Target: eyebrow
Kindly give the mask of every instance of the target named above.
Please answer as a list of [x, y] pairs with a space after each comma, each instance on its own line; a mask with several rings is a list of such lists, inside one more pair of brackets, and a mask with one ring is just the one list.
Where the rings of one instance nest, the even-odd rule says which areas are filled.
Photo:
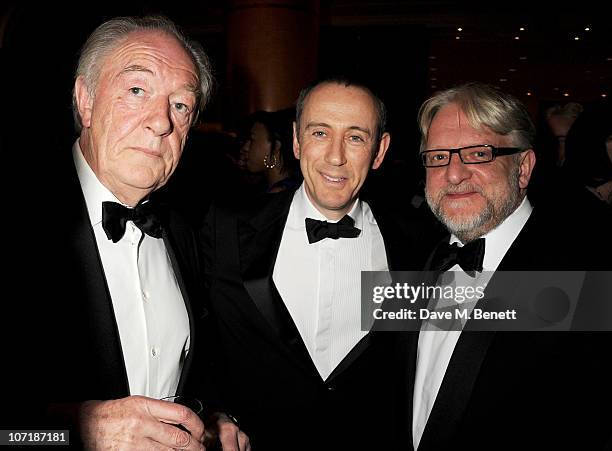
[[149, 73], [153, 75], [153, 71], [143, 66], [137, 65], [130, 65], [123, 69], [120, 73], [121, 74], [127, 73], [130, 72], [145, 72]]
[[[154, 75], [154, 73], [152, 70], [140, 65], [130, 65], [125, 68], [121, 71], [119, 75], [122, 75], [131, 72], [145, 72]], [[188, 91], [193, 92], [196, 96], [200, 96], [200, 91], [199, 86], [189, 83], [184, 86]]]
[[[333, 128], [332, 126], [326, 123], [322, 122], [312, 122], [307, 124], [306, 129], [309, 129], [313, 127], [322, 127]], [[371, 136], [371, 131], [368, 129], [357, 126], [351, 126], [347, 129], [351, 130], [355, 130], [360, 131], [368, 135], [369, 136]]]

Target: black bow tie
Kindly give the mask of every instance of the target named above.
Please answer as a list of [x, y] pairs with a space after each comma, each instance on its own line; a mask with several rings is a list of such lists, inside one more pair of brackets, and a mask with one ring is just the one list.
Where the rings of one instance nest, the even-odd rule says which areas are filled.
[[102, 203], [102, 225], [107, 237], [115, 243], [119, 241], [124, 235], [127, 221], [131, 220], [142, 232], [159, 239], [162, 235], [162, 227], [158, 216], [155, 211], [151, 202], [139, 203], [135, 208], [129, 208], [115, 202], [106, 201]]
[[481, 238], [472, 241], [460, 248], [456, 242], [451, 245], [444, 243], [438, 246], [434, 252], [431, 262], [431, 270], [444, 272], [457, 264], [468, 274], [473, 277], [475, 276], [475, 271], [481, 272], [483, 268], [483, 264], [485, 248], [485, 238]]
[[307, 218], [305, 220], [306, 231], [308, 236], [308, 240], [310, 244], [317, 242], [325, 238], [337, 239], [340, 238], [354, 238], [360, 235], [361, 230], [355, 227], [354, 226], [354, 220], [349, 215], [345, 215], [341, 220], [335, 223]]

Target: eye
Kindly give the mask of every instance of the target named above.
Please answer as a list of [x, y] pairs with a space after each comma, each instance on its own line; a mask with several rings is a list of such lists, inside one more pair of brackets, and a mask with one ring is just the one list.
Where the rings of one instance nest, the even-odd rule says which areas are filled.
[[358, 135], [352, 135], [350, 136], [349, 137], [349, 141], [353, 142], [354, 143], [362, 143], [366, 141], [360, 136]]
[[144, 93], [144, 89], [143, 89], [139, 87], [131, 87], [129, 90], [132, 94], [138, 96], [142, 96]]
[[175, 108], [175, 109], [181, 113], [183, 113], [187, 114], [191, 111], [188, 105], [179, 102], [174, 104]]
[[326, 135], [327, 134], [323, 131], [318, 130], [313, 132], [313, 136], [318, 137], [325, 137]]
[[447, 155], [443, 153], [438, 153], [430, 156], [431, 159], [437, 161], [442, 161], [446, 159], [447, 157]]

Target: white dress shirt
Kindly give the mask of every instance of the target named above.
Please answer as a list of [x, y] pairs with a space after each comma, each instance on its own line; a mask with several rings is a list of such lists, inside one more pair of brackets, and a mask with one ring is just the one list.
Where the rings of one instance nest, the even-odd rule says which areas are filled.
[[111, 298], [121, 344], [131, 395], [141, 395], [158, 398], [174, 395], [177, 388], [185, 356], [189, 348], [189, 317], [163, 239], [157, 239], [143, 233], [131, 221], [127, 222], [125, 235], [116, 244], [108, 239], [102, 227], [102, 201], [120, 202], [97, 178], [83, 156], [77, 139], [73, 149], [73, 157], [84, 196]]
[[[451, 330], [429, 331], [420, 330], [418, 340], [417, 363], [413, 396], [413, 422], [412, 426], [414, 450], [417, 449], [426, 425], [429, 416], [432, 410], [445, 373], [461, 332], [460, 330]], [[455, 271], [457, 277], [464, 281], [469, 280], [474, 285], [485, 286], [527, 221], [533, 209], [526, 196], [519, 207], [499, 225], [484, 236], [485, 240], [485, 252], [483, 262], [483, 271], [473, 279], [464, 272], [459, 265], [455, 265], [448, 271]], [[463, 243], [453, 234], [450, 239], [450, 244], [457, 242], [460, 247]]]
[[302, 185], [294, 196], [288, 215], [273, 273], [273, 280], [295, 324], [322, 379], [326, 379], [349, 352], [368, 333], [361, 330], [361, 271], [386, 271], [388, 268], [384, 243], [377, 224], [367, 203], [357, 200], [348, 214], [355, 220], [354, 226], [362, 230], [357, 238], [324, 239], [312, 244], [308, 242], [305, 226], [305, 217], [337, 223], [324, 217], [311, 203]]

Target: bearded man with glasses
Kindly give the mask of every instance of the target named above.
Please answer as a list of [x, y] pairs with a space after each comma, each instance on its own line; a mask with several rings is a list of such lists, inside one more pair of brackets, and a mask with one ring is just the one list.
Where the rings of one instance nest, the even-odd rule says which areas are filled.
[[[454, 330], [431, 330], [422, 325], [419, 331], [398, 334], [398, 366], [392, 374], [404, 394], [398, 397], [398, 449], [439, 450], [456, 449], [603, 449], [610, 444], [609, 414], [604, 422], [598, 412], [612, 401], [609, 352], [612, 347], [611, 334], [595, 327], [590, 328], [599, 332], [543, 331], [545, 327], [525, 331], [475, 330], [472, 318]], [[545, 205], [532, 206], [527, 196], [527, 189], [536, 161], [534, 147], [535, 129], [526, 109], [517, 99], [490, 86], [471, 83], [438, 93], [424, 103], [419, 112], [419, 124], [422, 136], [420, 159], [426, 171], [425, 195], [430, 208], [449, 233], [432, 253], [426, 268], [440, 273], [455, 272], [442, 277], [486, 279], [483, 302], [503, 271], [524, 271], [510, 273], [513, 288], [526, 284], [524, 276], [536, 271], [561, 271], [610, 270], [608, 246], [604, 242], [606, 224], [591, 223], [579, 212], [580, 205], [567, 205], [567, 211], [553, 211]], [[609, 310], [602, 318], [610, 320]]]

